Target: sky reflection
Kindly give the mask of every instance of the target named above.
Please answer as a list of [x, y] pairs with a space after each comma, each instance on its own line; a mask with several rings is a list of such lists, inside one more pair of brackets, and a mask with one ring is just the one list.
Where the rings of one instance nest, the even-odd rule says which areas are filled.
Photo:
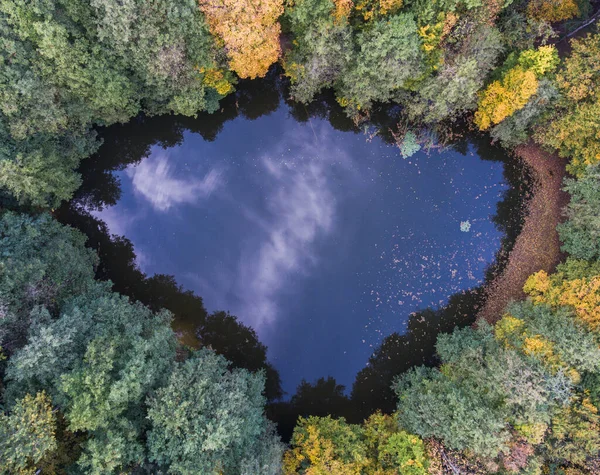
[[[257, 330], [283, 380], [285, 390], [292, 393], [302, 377], [310, 380], [330, 374], [347, 386], [383, 337], [394, 331], [403, 331], [409, 314], [424, 307], [444, 304], [451, 294], [478, 285], [500, 246], [501, 235], [490, 220], [505, 189], [501, 163], [481, 160], [471, 147], [465, 156], [453, 151], [403, 159], [397, 149], [376, 138], [368, 142], [365, 136], [334, 130], [328, 122], [312, 119], [306, 123], [296, 122], [282, 105], [276, 112], [253, 121], [239, 118], [227, 123], [214, 142], [207, 142], [199, 135], [186, 132], [182, 145], [166, 149], [154, 145], [148, 158], [119, 172], [123, 195], [116, 205], [94, 213], [108, 224], [112, 233], [127, 236], [134, 244], [140, 267], [144, 272], [174, 274], [180, 284], [202, 296], [209, 311], [226, 309]], [[468, 220], [472, 228], [462, 233], [460, 223]]]

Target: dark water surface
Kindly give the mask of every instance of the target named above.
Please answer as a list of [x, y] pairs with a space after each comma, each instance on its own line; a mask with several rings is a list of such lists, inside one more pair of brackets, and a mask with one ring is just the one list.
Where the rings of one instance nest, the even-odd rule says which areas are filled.
[[[376, 135], [341, 129], [334, 121], [310, 113], [300, 122], [296, 111], [272, 91], [266, 91], [251, 102], [266, 105], [259, 115], [231, 100], [223, 111], [189, 120], [176, 117], [141, 118], [131, 124], [110, 128], [105, 133], [105, 144], [90, 165], [98, 186], [78, 200], [93, 216], [106, 223], [111, 233], [127, 237], [133, 244], [138, 266], [146, 274], [172, 274], [180, 285], [202, 297], [208, 310], [227, 310], [255, 329], [268, 351], [269, 359], [281, 374], [284, 390], [292, 394], [300, 381], [331, 375], [348, 387], [382, 339], [393, 332], [404, 333], [410, 313], [426, 308], [444, 306], [451, 295], [480, 285], [501, 244], [503, 233], [493, 216], [508, 187], [504, 175], [504, 162], [497, 150], [472, 143], [461, 143], [457, 150], [422, 152], [404, 160], [398, 148]], [[195, 327], [191, 317], [176, 322], [179, 329]]]

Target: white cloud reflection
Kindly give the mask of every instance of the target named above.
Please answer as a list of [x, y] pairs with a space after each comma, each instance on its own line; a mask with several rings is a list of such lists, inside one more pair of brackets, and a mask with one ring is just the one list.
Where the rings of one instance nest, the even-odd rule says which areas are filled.
[[[294, 284], [293, 278], [315, 268], [318, 260], [315, 247], [319, 238], [332, 232], [335, 223], [336, 197], [331, 188], [332, 161], [345, 167], [350, 158], [344, 151], [320, 148], [318, 144], [328, 144], [327, 138], [322, 136], [315, 143], [314, 136], [296, 136], [292, 138], [287, 136], [273, 153], [260, 159], [260, 163], [268, 175], [267, 217], [257, 215], [256, 210], [245, 210], [246, 217], [254, 216], [253, 220], [257, 226], [264, 230], [266, 236], [258, 245], [242, 254], [239, 266], [236, 292], [241, 305], [240, 314], [249, 323], [256, 328], [274, 321], [278, 313], [278, 301]], [[294, 152], [290, 157], [289, 150]]]
[[143, 197], [158, 211], [167, 211], [175, 205], [185, 203], [195, 203], [201, 199], [207, 199], [218, 188], [222, 185], [221, 172], [217, 167], [212, 169], [202, 178], [179, 178], [174, 176], [166, 153], [152, 155], [144, 160], [140, 164], [126, 168], [126, 174], [131, 178], [135, 192]]

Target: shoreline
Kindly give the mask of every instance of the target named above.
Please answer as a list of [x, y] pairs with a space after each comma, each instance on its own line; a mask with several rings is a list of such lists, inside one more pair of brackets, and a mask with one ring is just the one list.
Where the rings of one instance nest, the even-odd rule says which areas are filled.
[[521, 230], [507, 259], [507, 263], [502, 272], [485, 287], [485, 303], [478, 313], [476, 323], [483, 319], [492, 325], [502, 318], [504, 310], [510, 302], [524, 299], [526, 295], [523, 291], [524, 283], [530, 275], [541, 270], [551, 273], [564, 256], [560, 249], [561, 245], [556, 228], [563, 218], [562, 210], [569, 202], [569, 195], [562, 190], [566, 161], [553, 154], [546, 152], [533, 142], [515, 148], [515, 154], [530, 170], [533, 181], [532, 196], [524, 210], [524, 222]]

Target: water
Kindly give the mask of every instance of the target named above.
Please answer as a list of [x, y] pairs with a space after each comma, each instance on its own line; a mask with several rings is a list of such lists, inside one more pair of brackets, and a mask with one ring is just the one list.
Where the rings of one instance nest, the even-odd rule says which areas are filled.
[[[97, 156], [88, 163], [87, 179], [76, 200], [109, 227], [110, 233], [126, 237], [133, 243], [137, 266], [146, 274], [172, 274], [180, 285], [203, 297], [207, 310], [227, 310], [255, 329], [268, 351], [269, 359], [281, 374], [284, 390], [292, 395], [301, 379], [312, 380], [329, 374], [348, 387], [382, 338], [394, 332], [404, 333], [409, 315], [420, 309], [445, 305], [451, 295], [480, 285], [505, 236], [493, 218], [508, 189], [503, 161], [497, 150], [466, 141], [454, 150], [422, 152], [404, 160], [397, 147], [380, 137], [358, 132], [341, 118], [311, 111], [300, 121], [303, 110], [283, 102], [278, 91], [264, 89], [242, 104], [243, 91], [213, 116], [204, 115], [195, 120], [175, 117], [141, 118], [128, 125], [111, 128], [104, 132], [105, 143]], [[177, 329], [194, 329], [194, 315], [178, 319]]]

